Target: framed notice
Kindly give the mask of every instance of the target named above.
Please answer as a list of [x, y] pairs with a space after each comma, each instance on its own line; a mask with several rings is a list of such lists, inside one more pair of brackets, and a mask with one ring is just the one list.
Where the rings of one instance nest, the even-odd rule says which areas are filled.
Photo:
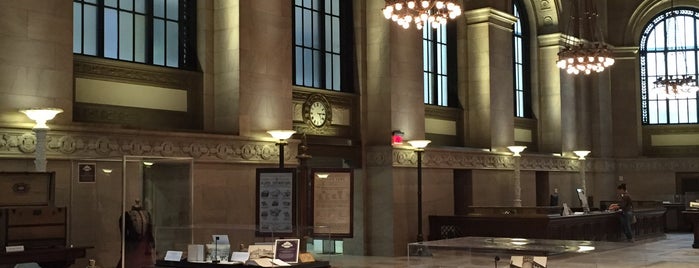
[[256, 223], [257, 227], [256, 236], [290, 236], [294, 234], [295, 212], [295, 205], [296, 200], [295, 191], [295, 182], [296, 170], [289, 168], [284, 169], [272, 168], [258, 168], [256, 174], [257, 183], [256, 192]]
[[54, 172], [0, 172], [0, 207], [25, 206], [45, 206], [53, 204], [54, 192]]
[[353, 173], [351, 169], [312, 169], [311, 173], [312, 177], [312, 195], [313, 199], [312, 214], [312, 223], [314, 236], [318, 236], [341, 237], [348, 238], [353, 236]]

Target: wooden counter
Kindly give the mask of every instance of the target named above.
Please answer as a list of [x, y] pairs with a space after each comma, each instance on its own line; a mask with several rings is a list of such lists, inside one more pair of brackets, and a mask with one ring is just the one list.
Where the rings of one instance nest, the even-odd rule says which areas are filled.
[[86, 248], [82, 247], [77, 247], [73, 248], [62, 248], [40, 249], [35, 249], [18, 252], [12, 252], [8, 253], [4, 252], [0, 252], [0, 264], [8, 264], [12, 265], [22, 263], [34, 262], [38, 263], [41, 267], [48, 268], [70, 267], [74, 263], [76, 259], [85, 257], [86, 252]]
[[692, 246], [694, 248], [699, 248], [699, 210], [693, 209], [687, 209], [689, 210], [682, 211], [682, 214], [691, 222], [694, 236], [694, 240]]
[[[546, 239], [586, 240], [597, 241], [621, 241], [623, 236], [620, 226], [618, 213], [598, 212], [592, 214], [564, 216], [540, 214], [474, 214], [454, 216], [429, 216], [429, 240], [434, 240], [458, 237], [474, 236], [489, 237], [512, 237]], [[636, 238], [643, 238], [664, 235], [665, 223], [665, 209], [652, 209], [648, 210], [639, 210], [635, 211], [637, 222], [633, 227]]]

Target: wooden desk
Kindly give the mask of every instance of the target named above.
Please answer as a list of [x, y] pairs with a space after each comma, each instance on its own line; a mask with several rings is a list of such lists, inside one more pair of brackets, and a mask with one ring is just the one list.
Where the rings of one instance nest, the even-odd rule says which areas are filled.
[[[601, 212], [581, 215], [564, 216], [540, 214], [475, 214], [451, 216], [429, 216], [429, 240], [437, 240], [449, 238], [473, 236], [486, 237], [510, 237], [542, 239], [586, 240], [597, 241], [619, 241], [623, 240], [620, 226], [618, 213]], [[657, 209], [653, 210], [638, 210], [634, 212], [638, 222], [633, 226], [635, 237], [640, 238], [664, 235], [665, 217], [665, 209]]]
[[[226, 264], [198, 263], [193, 263], [185, 261], [174, 261], [156, 260], [156, 267], [163, 267], [186, 268], [211, 268], [234, 267], [260, 267], [258, 266], [251, 266], [240, 264], [232, 264], [234, 265]], [[316, 262], [304, 263], [293, 264], [289, 267], [300, 268], [329, 268], [331, 267], [328, 261], [314, 261]]]
[[694, 241], [692, 245], [693, 248], [699, 248], [699, 210], [686, 210], [681, 213], [684, 214], [687, 219], [691, 222], [694, 235]]
[[0, 253], [0, 264], [8, 264], [12, 265], [20, 263], [25, 263], [34, 262], [39, 264], [43, 268], [58, 268], [69, 267], [74, 263], [76, 259], [85, 257], [86, 253], [86, 248], [82, 247], [78, 247], [74, 248], [62, 248], [40, 249], [27, 250], [22, 252]]

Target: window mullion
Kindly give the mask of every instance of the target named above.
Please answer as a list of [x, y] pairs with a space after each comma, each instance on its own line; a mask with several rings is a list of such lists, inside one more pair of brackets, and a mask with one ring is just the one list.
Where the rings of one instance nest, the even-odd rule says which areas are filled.
[[105, 53], [104, 48], [105, 50], [104, 37], [105, 36], [104, 29], [105, 26], [104, 21], [105, 17], [104, 14], [105, 10], [104, 5], [104, 0], [99, 0], [97, 3], [97, 12], [96, 17], [97, 23], [96, 21], [97, 26], [96, 45], [97, 57], [104, 57]]
[[432, 96], [432, 104], [437, 105], [439, 104], [439, 96], [438, 81], [439, 77], [438, 72], [438, 63], [437, 59], [439, 51], [438, 48], [437, 37], [438, 31], [434, 28], [430, 31], [432, 31], [432, 37], [431, 41], [432, 51], [431, 57], [432, 69], [431, 77], [432, 76], [431, 86]]
[[154, 47], [153, 49], [154, 41], [154, 35], [153, 37], [154, 31], [153, 29], [154, 25], [154, 3], [152, 0], [146, 2], [146, 6], [145, 23], [146, 23], [145, 30], [146, 47], [145, 52], [146, 53], [145, 60], [148, 64], [154, 64]]

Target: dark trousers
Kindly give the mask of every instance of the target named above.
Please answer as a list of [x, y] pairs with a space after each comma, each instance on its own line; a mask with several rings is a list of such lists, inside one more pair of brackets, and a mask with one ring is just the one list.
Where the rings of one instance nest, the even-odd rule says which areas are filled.
[[621, 227], [625, 235], [627, 240], [631, 240], [633, 239], [633, 235], [631, 227], [633, 216], [633, 212], [631, 211], [622, 211], [620, 219]]

